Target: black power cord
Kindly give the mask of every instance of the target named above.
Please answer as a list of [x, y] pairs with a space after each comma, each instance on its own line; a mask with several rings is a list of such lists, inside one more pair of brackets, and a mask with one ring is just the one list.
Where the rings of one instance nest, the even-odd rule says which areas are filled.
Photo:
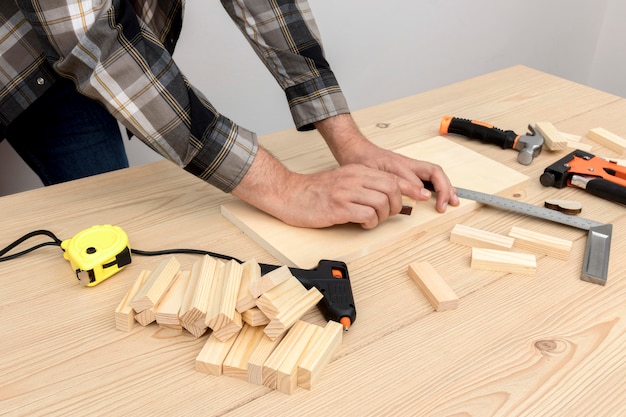
[[[25, 235], [15, 241], [0, 251], [0, 262], [15, 259], [21, 256], [31, 252], [42, 247], [49, 246], [60, 246], [62, 241], [55, 236], [52, 232], [45, 230], [36, 230]], [[5, 256], [5, 254], [29, 239], [40, 235], [45, 235], [51, 238], [53, 241], [49, 242], [45, 242], [32, 247], [23, 251], [10, 255]]]
[[[62, 242], [53, 232], [46, 230], [36, 230], [25, 235], [15, 241], [0, 251], [0, 262], [12, 260], [29, 253], [40, 248], [48, 246], [56, 246], [61, 247]], [[144, 256], [159, 256], [171, 254], [182, 254], [207, 255], [228, 261], [233, 260], [241, 264], [243, 261], [231, 256], [221, 254], [208, 251], [193, 249], [171, 249], [155, 251], [146, 251], [131, 248], [131, 253], [135, 255]], [[11, 255], [5, 255], [9, 252], [27, 240], [40, 235], [44, 235], [50, 237], [53, 241], [44, 242], [22, 251]]]

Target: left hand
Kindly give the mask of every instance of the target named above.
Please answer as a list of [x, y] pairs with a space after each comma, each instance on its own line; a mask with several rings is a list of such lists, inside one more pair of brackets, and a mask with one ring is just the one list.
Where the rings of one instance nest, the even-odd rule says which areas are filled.
[[456, 192], [449, 179], [443, 170], [439, 165], [424, 161], [419, 161], [379, 147], [363, 136], [349, 114], [343, 114], [316, 123], [316, 127], [323, 136], [340, 165], [359, 164], [396, 175], [400, 179], [399, 183], [402, 194], [419, 201], [428, 200], [431, 196], [431, 192], [424, 188], [423, 181], [431, 181], [437, 194], [436, 209], [443, 214], [448, 205], [458, 206], [459, 202]]

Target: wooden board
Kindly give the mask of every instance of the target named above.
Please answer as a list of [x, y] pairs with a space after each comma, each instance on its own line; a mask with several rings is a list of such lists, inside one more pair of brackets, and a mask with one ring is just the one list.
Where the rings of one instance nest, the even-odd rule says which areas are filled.
[[[320, 259], [332, 259], [347, 262], [362, 257], [387, 246], [402, 238], [428, 229], [436, 225], [467, 213], [475, 209], [479, 204], [469, 200], [462, 200], [460, 207], [451, 207], [443, 214], [436, 212], [434, 198], [427, 202], [419, 202], [411, 215], [397, 215], [374, 229], [366, 230], [355, 224], [339, 225], [322, 229], [311, 229], [292, 227], [241, 201], [221, 205], [221, 213], [261, 246], [286, 265], [307, 268], [315, 267]], [[441, 165], [456, 186], [493, 194], [502, 193], [524, 184], [529, 180], [527, 176], [513, 169], [440, 136], [397, 149], [397, 152], [417, 159], [430, 161]]]

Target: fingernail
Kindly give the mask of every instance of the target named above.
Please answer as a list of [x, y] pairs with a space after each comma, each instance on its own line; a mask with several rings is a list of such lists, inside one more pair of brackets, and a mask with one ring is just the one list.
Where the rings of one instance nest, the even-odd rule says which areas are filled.
[[424, 188], [421, 189], [421, 194], [426, 197], [430, 197], [432, 194], [428, 189]]

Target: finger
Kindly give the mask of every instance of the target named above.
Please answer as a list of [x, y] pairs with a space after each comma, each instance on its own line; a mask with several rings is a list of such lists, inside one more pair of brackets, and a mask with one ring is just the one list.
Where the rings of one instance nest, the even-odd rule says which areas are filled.
[[[392, 214], [392, 202], [395, 198], [378, 189], [365, 188], [360, 194], [355, 202], [368, 208], [372, 209], [376, 217], [376, 224], [381, 223], [387, 220]], [[398, 212], [401, 208], [401, 195], [400, 198], [400, 203], [394, 203], [393, 205]], [[375, 185], [371, 183], [367, 185]]]
[[437, 194], [436, 207], [437, 211], [442, 213], [446, 211], [448, 205], [457, 206], [459, 205], [459, 203], [455, 188], [450, 184], [449, 180], [445, 176], [445, 180], [437, 177], [432, 179], [433, 185]]

